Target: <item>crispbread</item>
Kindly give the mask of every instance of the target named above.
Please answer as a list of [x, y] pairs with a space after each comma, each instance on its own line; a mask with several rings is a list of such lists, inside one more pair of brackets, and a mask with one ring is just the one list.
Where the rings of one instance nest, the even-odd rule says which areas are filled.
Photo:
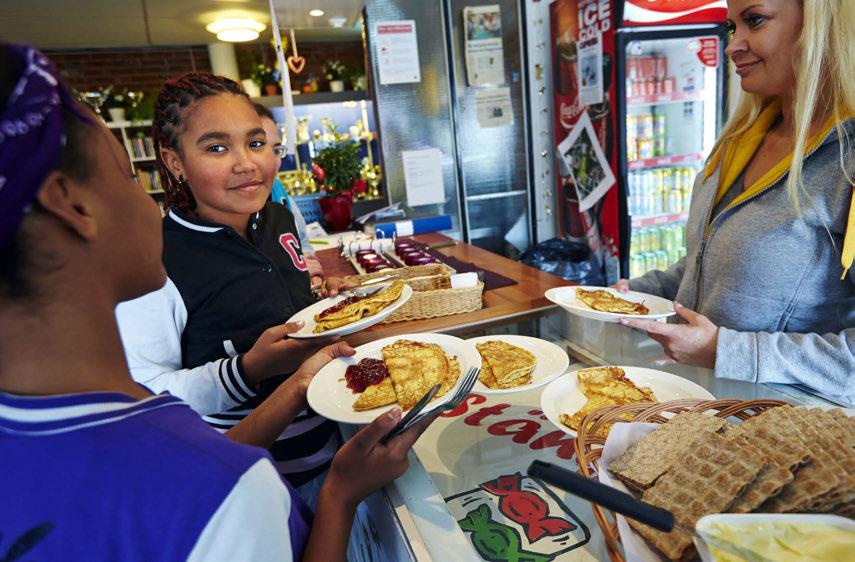
[[775, 449], [748, 431], [745, 431], [731, 440], [745, 446], [755, 458], [762, 459], [766, 466], [762, 469], [753, 482], [752, 481], [734, 501], [728, 511], [732, 513], [748, 513], [752, 511], [769, 498], [780, 492], [782, 488], [794, 479], [793, 472], [781, 464], [782, 459]]
[[721, 418], [683, 411], [627, 450], [624, 454], [609, 465], [608, 469], [632, 489], [641, 490], [648, 488], [677, 461], [700, 432], [715, 432], [730, 424]]
[[795, 408], [782, 406], [770, 409], [758, 416], [747, 421], [742, 425], [759, 423], [760, 418], [766, 418], [765, 422], [772, 423], [783, 439], [798, 440], [809, 450], [812, 458], [810, 462], [797, 470], [794, 475], [794, 480], [783, 488], [780, 493], [763, 503], [758, 510], [762, 512], [782, 513], [796, 511], [806, 508], [813, 500], [835, 488], [839, 482], [839, 469], [814, 438], [813, 432], [802, 420], [801, 416], [795, 413]]
[[[698, 519], [704, 515], [724, 512], [765, 466], [763, 460], [754, 457], [749, 449], [737, 441], [727, 439], [715, 433], [702, 433], [683, 454], [680, 463], [671, 467], [653, 486], [644, 492], [642, 498], [645, 502], [671, 511], [678, 522], [690, 529], [694, 527]], [[630, 519], [629, 524], [671, 560], [681, 560], [693, 553], [692, 536], [679, 530], [664, 533]]]
[[819, 439], [819, 444], [825, 448], [831, 458], [842, 470], [841, 480], [836, 487], [822, 496], [814, 499], [807, 508], [812, 511], [824, 511], [828, 508], [841, 502], [845, 503], [855, 498], [855, 452], [846, 444], [848, 437], [846, 431], [834, 417], [826, 411], [818, 408], [810, 409], [798, 408], [795, 412], [802, 417], [803, 422], [811, 426]]

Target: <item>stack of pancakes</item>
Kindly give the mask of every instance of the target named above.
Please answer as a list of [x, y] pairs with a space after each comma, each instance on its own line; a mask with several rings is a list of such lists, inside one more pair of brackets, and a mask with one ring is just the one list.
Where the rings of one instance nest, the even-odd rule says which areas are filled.
[[314, 333], [322, 333], [357, 321], [376, 314], [390, 305], [400, 297], [404, 288], [404, 284], [402, 280], [397, 280], [385, 289], [371, 296], [361, 299], [323, 317], [316, 315]]
[[638, 315], [645, 315], [649, 314], [649, 309], [642, 303], [636, 303], [620, 298], [605, 290], [600, 289], [592, 290], [576, 289], [576, 298], [591, 308], [603, 312]]
[[[830, 411], [783, 406], [770, 409], [737, 425], [720, 418], [689, 412], [679, 414], [638, 442], [608, 466], [608, 470], [634, 491], [640, 493], [643, 501], [671, 511], [677, 522], [692, 529], [699, 519], [707, 514], [763, 512], [779, 513], [808, 512], [833, 513], [850, 517], [855, 515], [855, 419], [848, 416], [841, 410]], [[659, 551], [672, 560], [688, 560], [696, 555], [691, 535], [677, 528], [666, 534], [630, 519], [630, 524]]]
[[405, 411], [414, 405], [437, 383], [442, 384], [436, 398], [442, 396], [455, 386], [460, 374], [460, 367], [458, 359], [449, 357], [438, 344], [417, 342], [402, 339], [382, 348], [382, 354], [389, 376], [378, 383], [367, 387], [353, 405], [354, 410], [359, 411], [368, 410], [397, 402]]
[[491, 340], [475, 345], [482, 358], [482, 367], [478, 378], [486, 387], [493, 389], [502, 389], [518, 387], [530, 383], [533, 372], [536, 366], [536, 359], [534, 355], [526, 350], [499, 340]]

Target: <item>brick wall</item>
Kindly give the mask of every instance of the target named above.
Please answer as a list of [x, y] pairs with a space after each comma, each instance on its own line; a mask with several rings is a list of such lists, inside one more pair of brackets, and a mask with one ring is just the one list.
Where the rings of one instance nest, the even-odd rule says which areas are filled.
[[80, 91], [103, 87], [111, 84], [120, 89], [126, 88], [135, 91], [156, 92], [167, 78], [173, 77], [189, 71], [211, 71], [206, 45], [169, 48], [111, 49], [102, 49], [63, 51], [45, 51], [71, 86]]
[[[149, 92], [157, 92], [165, 79], [191, 71], [211, 71], [207, 46], [194, 46], [165, 48], [66, 50], [45, 51], [71, 86], [80, 91], [112, 85], [119, 89]], [[329, 60], [338, 60], [349, 67], [360, 68], [364, 73], [364, 57], [361, 41], [328, 43], [306, 43], [298, 46], [299, 54], [306, 59], [305, 69], [296, 77], [292, 75], [292, 86], [297, 89], [313, 76], [320, 81], [322, 89], [327, 89], [321, 66]], [[253, 59], [271, 67], [276, 62], [274, 50], [266, 43], [235, 45], [240, 77], [248, 79]]]

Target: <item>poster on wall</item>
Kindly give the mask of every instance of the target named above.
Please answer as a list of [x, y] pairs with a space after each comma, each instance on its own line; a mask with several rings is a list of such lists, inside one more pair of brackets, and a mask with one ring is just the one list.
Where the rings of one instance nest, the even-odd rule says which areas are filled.
[[416, 34], [416, 25], [414, 20], [378, 22], [375, 26], [375, 35], [377, 46], [378, 58], [379, 80], [381, 85], [408, 83], [417, 83], [421, 81], [417, 39]]
[[615, 177], [596, 135], [590, 118], [586, 110], [581, 116], [565, 139], [558, 146], [559, 153], [569, 173], [578, 198], [579, 211], [584, 212], [593, 207], [611, 188], [615, 183]]
[[577, 47], [578, 53], [579, 69], [577, 76], [580, 103], [584, 105], [599, 104], [603, 102], [603, 73], [602, 62], [603, 58], [602, 37], [600, 33], [595, 33], [593, 37], [579, 43]]
[[478, 89], [475, 94], [476, 111], [478, 124], [482, 128], [489, 128], [507, 125], [512, 125], [514, 122], [511, 100], [510, 88], [504, 87], [498, 88]]
[[502, 42], [501, 11], [498, 5], [465, 7], [463, 11], [464, 27], [464, 45], [467, 79], [469, 86], [474, 86], [505, 83], [504, 58]]

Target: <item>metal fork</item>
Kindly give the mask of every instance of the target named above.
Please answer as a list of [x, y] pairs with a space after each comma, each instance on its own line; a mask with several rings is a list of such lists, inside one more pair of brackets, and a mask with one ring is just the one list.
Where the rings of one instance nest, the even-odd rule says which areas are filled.
[[417, 415], [411, 416], [410, 415], [416, 407], [410, 410], [410, 413], [399, 421], [399, 422], [382, 440], [384, 443], [393, 437], [404, 432], [411, 427], [421, 421], [427, 416], [435, 412], [441, 412], [451, 410], [455, 408], [461, 404], [469, 394], [478, 378], [481, 369], [473, 367], [469, 369], [464, 376], [463, 380], [449, 400], [438, 408], [423, 413], [419, 413], [422, 408], [417, 411]]

